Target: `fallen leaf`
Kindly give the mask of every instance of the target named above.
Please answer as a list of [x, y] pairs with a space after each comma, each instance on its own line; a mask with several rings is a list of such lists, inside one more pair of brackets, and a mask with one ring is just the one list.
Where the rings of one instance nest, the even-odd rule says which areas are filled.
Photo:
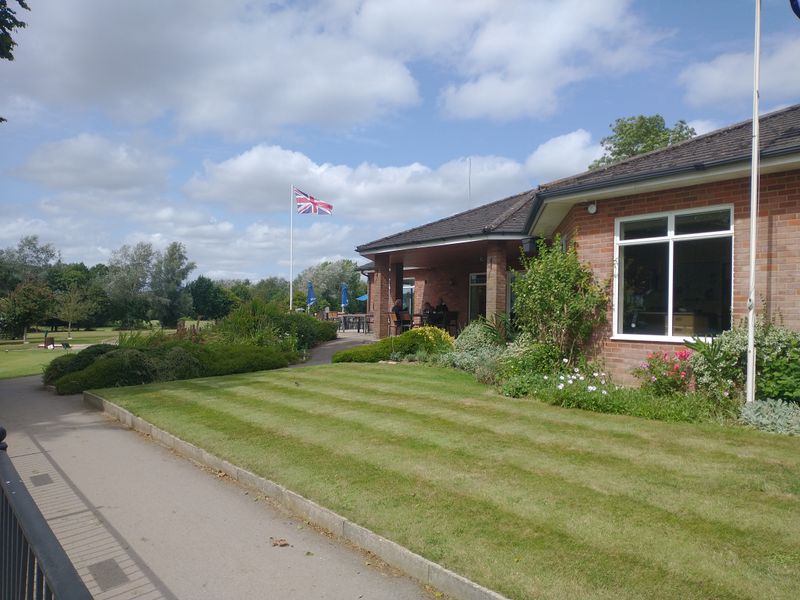
[[290, 545], [286, 539], [282, 538], [274, 538], [270, 537], [271, 542], [273, 547], [286, 547]]

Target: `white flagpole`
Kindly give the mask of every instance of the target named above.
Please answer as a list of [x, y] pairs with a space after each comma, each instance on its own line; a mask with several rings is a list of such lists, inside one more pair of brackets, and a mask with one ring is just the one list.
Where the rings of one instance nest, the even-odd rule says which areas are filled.
[[759, 176], [760, 149], [759, 144], [759, 90], [760, 68], [760, 23], [761, 1], [756, 0], [753, 87], [752, 148], [751, 171], [750, 233], [749, 266], [749, 291], [747, 304], [748, 314], [747, 376], [746, 381], [746, 402], [752, 402], [755, 398], [756, 354], [754, 337], [755, 333], [755, 303], [757, 231], [758, 206], [760, 181]]
[[290, 313], [293, 309], [293, 216], [295, 208], [294, 189], [293, 184], [290, 184], [290, 261], [289, 286], [290, 284], [289, 293], [290, 296], [289, 303]]

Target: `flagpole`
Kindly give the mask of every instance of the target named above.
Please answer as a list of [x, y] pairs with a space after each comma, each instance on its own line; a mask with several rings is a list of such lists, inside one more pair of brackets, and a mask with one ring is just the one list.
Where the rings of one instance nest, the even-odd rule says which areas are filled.
[[293, 311], [293, 226], [294, 202], [294, 188], [293, 184], [290, 184], [290, 262], [289, 285], [289, 304], [290, 312]]
[[752, 148], [751, 171], [750, 232], [749, 267], [749, 290], [747, 303], [748, 317], [747, 370], [746, 385], [746, 399], [748, 403], [755, 400], [756, 355], [755, 342], [755, 304], [757, 229], [759, 190], [759, 165], [760, 157], [759, 134], [759, 91], [760, 69], [760, 24], [761, 0], [756, 0], [755, 13], [755, 32], [754, 55], [753, 86]]

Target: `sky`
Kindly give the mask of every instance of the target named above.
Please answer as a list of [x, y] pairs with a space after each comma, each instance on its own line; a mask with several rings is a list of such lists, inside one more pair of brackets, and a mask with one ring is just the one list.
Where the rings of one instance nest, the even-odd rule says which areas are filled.
[[[0, 126], [0, 247], [14, 246], [23, 235], [34, 235], [61, 250], [64, 262], [103, 263], [121, 245], [148, 242], [161, 249], [174, 240], [184, 244], [199, 273], [221, 279], [289, 277], [291, 185], [335, 206], [332, 216], [294, 215], [294, 274], [323, 260], [359, 259], [355, 246], [580, 172], [603, 152], [600, 143], [617, 117], [660, 113], [670, 126], [684, 118], [699, 134], [750, 118], [755, 0], [322, 0], [278, 1], [240, 0], [29, 0], [30, 12], [19, 11], [29, 27], [16, 33], [15, 61], [0, 61], [0, 114], [9, 120]], [[761, 112], [800, 103], [800, 24], [786, 0], [762, 0]]]

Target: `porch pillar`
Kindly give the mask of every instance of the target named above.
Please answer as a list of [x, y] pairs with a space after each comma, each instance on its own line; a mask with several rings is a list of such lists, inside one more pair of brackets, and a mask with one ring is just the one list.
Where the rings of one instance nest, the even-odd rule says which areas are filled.
[[487, 251], [486, 260], [486, 318], [490, 320], [496, 314], [501, 314], [506, 312], [507, 291], [507, 262], [505, 244], [502, 242], [496, 242], [490, 241]]
[[403, 263], [392, 263], [391, 268], [392, 277], [391, 282], [391, 288], [392, 302], [398, 299], [403, 299]]
[[371, 304], [374, 329], [376, 334], [379, 339], [388, 337], [389, 333], [388, 314], [390, 300], [389, 295], [389, 262], [388, 255], [376, 255], [374, 261], [375, 265], [373, 294], [371, 297]]

